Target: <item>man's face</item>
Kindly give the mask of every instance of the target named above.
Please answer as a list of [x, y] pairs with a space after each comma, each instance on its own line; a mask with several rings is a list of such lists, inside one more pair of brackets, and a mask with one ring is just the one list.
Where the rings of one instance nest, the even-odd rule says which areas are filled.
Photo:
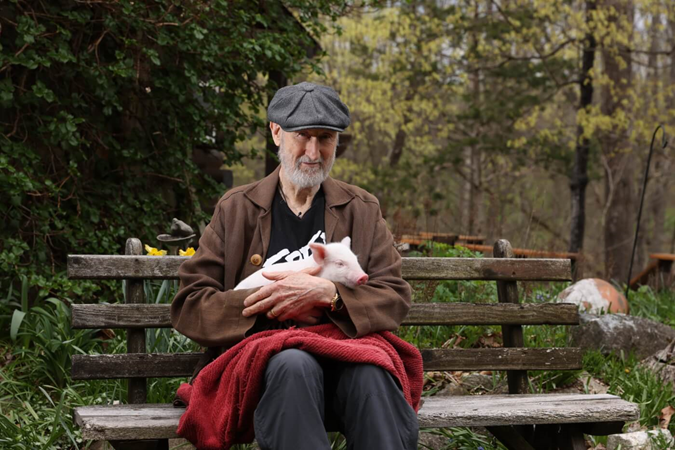
[[[277, 124], [272, 124], [273, 137], [279, 148], [279, 156], [282, 169], [290, 181], [299, 188], [307, 188], [319, 185], [327, 178], [335, 160], [335, 153], [338, 141], [338, 131], [323, 129], [309, 129], [292, 132], [284, 132]], [[279, 128], [275, 129], [274, 125]]]

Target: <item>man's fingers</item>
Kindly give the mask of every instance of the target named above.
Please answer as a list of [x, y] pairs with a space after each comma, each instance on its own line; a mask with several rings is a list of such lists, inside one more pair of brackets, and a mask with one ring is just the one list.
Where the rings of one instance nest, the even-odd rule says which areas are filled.
[[270, 297], [273, 293], [275, 289], [274, 285], [268, 285], [263, 287], [254, 293], [248, 296], [244, 301], [244, 306], [249, 307], [256, 304], [265, 299]]
[[267, 298], [259, 301], [246, 308], [242, 312], [242, 316], [246, 317], [264, 312], [270, 310], [275, 304], [277, 300], [272, 297]]
[[266, 278], [272, 280], [279, 280], [287, 277], [292, 274], [297, 273], [293, 271], [280, 271], [278, 272], [262, 272], [262, 275]]
[[321, 272], [322, 267], [320, 266], [314, 266], [302, 270], [299, 272], [314, 276]]

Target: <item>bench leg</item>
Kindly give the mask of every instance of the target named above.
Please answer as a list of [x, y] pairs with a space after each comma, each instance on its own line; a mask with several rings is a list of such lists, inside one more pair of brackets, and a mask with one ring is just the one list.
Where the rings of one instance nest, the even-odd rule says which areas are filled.
[[586, 450], [586, 446], [584, 436], [580, 426], [576, 424], [561, 426], [557, 436], [558, 436], [558, 448], [561, 450]]
[[160, 439], [158, 440], [142, 440], [130, 441], [126, 440], [122, 441], [109, 441], [115, 450], [169, 450], [169, 439]]
[[510, 450], [536, 450], [519, 432], [514, 426], [492, 426], [490, 427], [486, 427], [500, 442]]
[[518, 427], [508, 426], [486, 427], [490, 432], [510, 450], [586, 450], [586, 448], [582, 426], [578, 424], [570, 424], [568, 425], [537, 425], [532, 431], [531, 427]]

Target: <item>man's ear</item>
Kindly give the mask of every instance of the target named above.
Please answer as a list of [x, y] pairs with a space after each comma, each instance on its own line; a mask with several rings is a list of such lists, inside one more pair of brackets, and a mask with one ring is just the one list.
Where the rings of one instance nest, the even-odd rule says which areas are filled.
[[326, 247], [322, 244], [312, 243], [308, 245], [312, 251], [312, 256], [317, 264], [322, 265], [324, 260], [326, 256]]
[[342, 245], [344, 245], [349, 248], [351, 247], [351, 239], [348, 235], [347, 237], [343, 238], [341, 242]]
[[275, 145], [279, 146], [281, 142], [281, 134], [282, 130], [280, 126], [276, 123], [272, 122], [270, 122], [270, 128]]

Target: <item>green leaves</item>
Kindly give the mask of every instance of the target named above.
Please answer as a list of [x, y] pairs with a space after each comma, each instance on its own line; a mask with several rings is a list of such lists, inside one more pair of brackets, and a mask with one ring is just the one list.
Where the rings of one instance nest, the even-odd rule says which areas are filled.
[[18, 310], [14, 310], [12, 317], [10, 329], [10, 336], [13, 341], [15, 341], [17, 337], [19, 329], [24, 318], [26, 314], [25, 312]]
[[[345, 8], [343, 0], [293, 1], [293, 14], [277, 2], [221, 1], [205, 3], [168, 0], [91, 3], [21, 0], [1, 3], [2, 29], [0, 36], [0, 181], [4, 191], [0, 199], [0, 221], [5, 225], [0, 232], [0, 279], [6, 280], [23, 273], [37, 289], [47, 292], [63, 288], [72, 291], [86, 283], [65, 281], [53, 275], [63, 270], [66, 253], [121, 253], [126, 238], [134, 236], [148, 241], [164, 230], [174, 215], [194, 224], [210, 219], [200, 206], [222, 195], [225, 186], [204, 175], [192, 161], [192, 150], [198, 147], [223, 154], [223, 162], [236, 163], [245, 156], [235, 146], [265, 125], [259, 114], [266, 109], [268, 89], [257, 81], [275, 70], [289, 78], [309, 66], [306, 47], [312, 43], [305, 29], [318, 29], [321, 13], [334, 17]], [[23, 328], [27, 319], [17, 314], [13, 322]]]
[[55, 97], [54, 92], [49, 89], [45, 86], [43, 82], [38, 81], [33, 85], [32, 90], [38, 98], [43, 98], [50, 103], [54, 101]]

